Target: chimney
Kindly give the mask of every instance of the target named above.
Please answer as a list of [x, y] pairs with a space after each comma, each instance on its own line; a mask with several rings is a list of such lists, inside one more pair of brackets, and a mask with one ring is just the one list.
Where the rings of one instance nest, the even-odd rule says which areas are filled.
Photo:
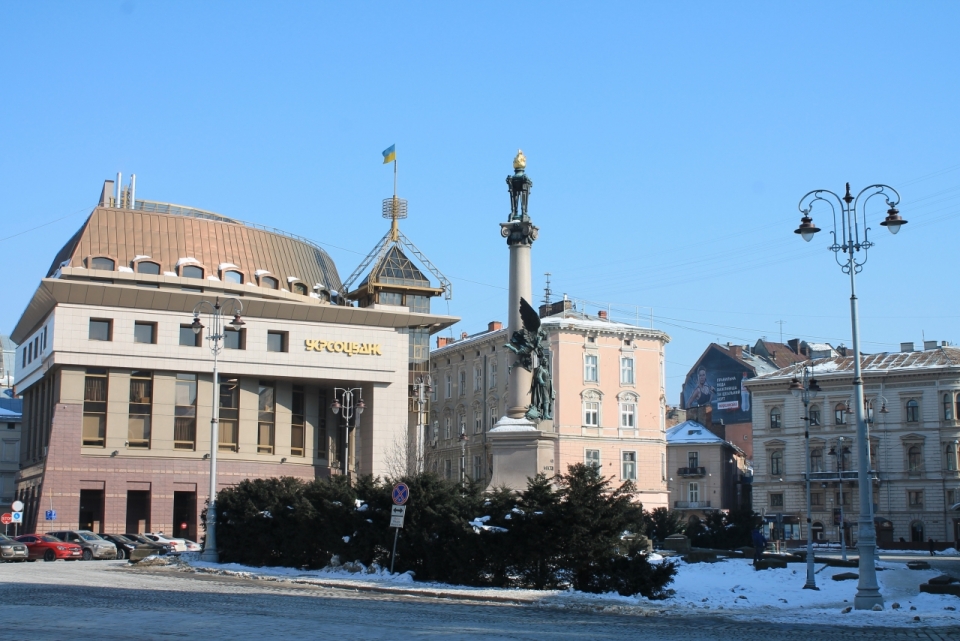
[[599, 318], [604, 319], [606, 320], [608, 315], [606, 310], [600, 310], [598, 313]]
[[[835, 349], [840, 356], [845, 357], [847, 356], [848, 348], [840, 343]], [[910, 345], [912, 346], [912, 342]]]
[[788, 339], [787, 345], [791, 351], [792, 351], [796, 354], [800, 355], [800, 343], [799, 339], [795, 338], [796, 339]]
[[502, 322], [498, 321], [492, 321], [488, 323], [488, 331], [495, 331], [499, 330], [503, 328]]
[[938, 348], [938, 344], [936, 340], [929, 341], [925, 340], [924, 343], [924, 351], [937, 349]]
[[900, 347], [900, 352], [914, 352], [914, 342], [901, 342]]
[[460, 338], [462, 340], [467, 338], [468, 337], [468, 333], [466, 332], [462, 332]]
[[437, 349], [444, 347], [453, 342], [453, 339], [449, 337], [437, 336]]
[[541, 318], [546, 318], [546, 317], [561, 313], [572, 308], [572, 301], [566, 298], [562, 300], [549, 304], [540, 305], [539, 310], [539, 314]]

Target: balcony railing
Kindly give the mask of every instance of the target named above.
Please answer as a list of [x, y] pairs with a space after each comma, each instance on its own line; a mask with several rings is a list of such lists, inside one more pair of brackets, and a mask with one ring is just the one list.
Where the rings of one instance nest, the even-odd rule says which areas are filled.
[[697, 509], [710, 508], [710, 501], [674, 501], [674, 509]]
[[847, 480], [856, 480], [858, 477], [858, 473], [856, 470], [852, 471], [846, 470], [841, 473], [837, 471], [821, 472], [811, 472], [810, 477], [812, 481], [832, 481]]
[[677, 474], [681, 477], [701, 477], [706, 475], [705, 467], [682, 467], [678, 469]]

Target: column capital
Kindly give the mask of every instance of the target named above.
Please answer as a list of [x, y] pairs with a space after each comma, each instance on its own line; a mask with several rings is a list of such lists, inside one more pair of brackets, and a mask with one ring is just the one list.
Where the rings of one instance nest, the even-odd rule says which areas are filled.
[[529, 246], [537, 239], [539, 229], [528, 219], [526, 220], [518, 220], [501, 223], [501, 235], [507, 239], [508, 246], [520, 245]]

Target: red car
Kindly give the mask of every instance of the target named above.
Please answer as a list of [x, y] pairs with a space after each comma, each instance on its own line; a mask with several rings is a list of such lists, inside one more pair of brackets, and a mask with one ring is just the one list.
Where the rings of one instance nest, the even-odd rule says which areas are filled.
[[72, 543], [67, 543], [48, 535], [27, 534], [16, 537], [17, 541], [24, 543], [28, 549], [28, 561], [35, 561], [39, 559], [49, 562], [59, 559], [72, 560], [78, 560], [82, 558], [82, 547]]

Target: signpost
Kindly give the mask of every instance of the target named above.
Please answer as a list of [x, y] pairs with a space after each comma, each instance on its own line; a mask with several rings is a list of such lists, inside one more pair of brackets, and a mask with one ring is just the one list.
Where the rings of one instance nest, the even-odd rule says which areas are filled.
[[24, 505], [21, 501], [17, 500], [11, 504], [12, 511], [15, 512], [21, 512], [23, 511]]
[[390, 527], [395, 529], [395, 533], [391, 558], [390, 572], [393, 573], [399, 529], [403, 528], [405, 516], [406, 504], [410, 496], [409, 486], [402, 482], [395, 485], [392, 491], [392, 499], [394, 504], [392, 508]]
[[3, 524], [5, 527], [5, 533], [8, 531], [7, 528], [12, 521], [12, 515], [9, 513], [3, 513], [0, 517], [0, 524]]
[[56, 511], [51, 509], [52, 510], [46, 510], [45, 513], [45, 520], [50, 521], [54, 521], [57, 519], [57, 515]]

